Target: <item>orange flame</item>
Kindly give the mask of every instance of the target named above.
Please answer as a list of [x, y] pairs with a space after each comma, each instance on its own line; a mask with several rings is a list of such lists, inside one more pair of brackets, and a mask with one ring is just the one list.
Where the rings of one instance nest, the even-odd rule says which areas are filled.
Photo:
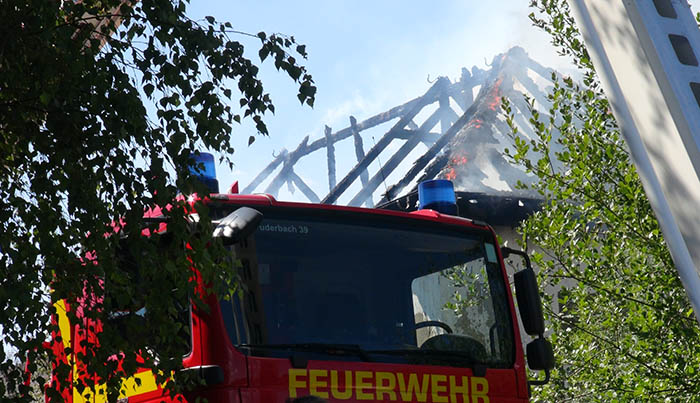
[[467, 163], [468, 161], [467, 157], [462, 155], [458, 155], [450, 159], [448, 163], [448, 167], [449, 169], [445, 175], [446, 180], [453, 180], [456, 178], [457, 174], [455, 167], [463, 165]]
[[500, 86], [502, 82], [502, 78], [499, 78], [494, 84], [488, 95], [492, 99], [487, 105], [492, 111], [496, 111], [496, 108], [500, 105], [501, 99], [499, 95]]
[[462, 165], [466, 163], [467, 162], [467, 158], [463, 156], [459, 157], [453, 158], [452, 157], [451, 162], [454, 165]]
[[496, 108], [500, 105], [501, 97], [495, 97], [493, 101], [488, 103], [488, 107], [493, 111], [496, 111]]

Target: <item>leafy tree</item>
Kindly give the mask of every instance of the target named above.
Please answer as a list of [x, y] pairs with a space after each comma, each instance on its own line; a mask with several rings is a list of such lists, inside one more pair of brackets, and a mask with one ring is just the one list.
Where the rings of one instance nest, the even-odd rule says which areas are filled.
[[[23, 1], [9, 0], [0, 5], [0, 180], [0, 321], [2, 342], [17, 353], [12, 358], [0, 350], [1, 394], [19, 401], [31, 399], [16, 360], [29, 359], [32, 374], [47, 351], [40, 345], [56, 327], [49, 322], [53, 302], [64, 299], [73, 306], [97, 304], [77, 318], [75, 308], [70, 319], [93, 325], [99, 320], [105, 328], [99, 343], [80, 346], [88, 371], [108, 383], [111, 400], [115, 400], [119, 385], [113, 353], [120, 352], [125, 376], [137, 369], [136, 352], [146, 361], [138, 364], [169, 374], [181, 364], [180, 358], [187, 347], [182, 335], [181, 308], [189, 299], [200, 300], [191, 281], [190, 257], [200, 275], [221, 293], [235, 284], [235, 274], [222, 263], [223, 248], [212, 242], [206, 207], [194, 206], [203, 219], [196, 229], [184, 218], [191, 207], [186, 200], [176, 200], [178, 189], [205, 190], [190, 173], [192, 150], [206, 149], [221, 153], [230, 165], [230, 140], [235, 124], [249, 118], [262, 136], [268, 133], [262, 117], [275, 109], [259, 78], [257, 64], [246, 57], [243, 45], [231, 36], [248, 35], [210, 17], [198, 22], [187, 17], [188, 0], [100, 0]], [[295, 57], [306, 58], [306, 49], [290, 36], [260, 34], [259, 61], [269, 60], [299, 85], [297, 98], [312, 107], [316, 90], [311, 77]], [[150, 225], [141, 219], [145, 208], [168, 205], [168, 234], [143, 238], [141, 229]], [[69, 379], [64, 365], [56, 371], [62, 379]], [[35, 376], [32, 381], [40, 385], [47, 380]]]
[[546, 287], [561, 287], [562, 291], [545, 303], [546, 308], [554, 297], [560, 309], [547, 311], [557, 363], [550, 383], [533, 394], [540, 401], [694, 401], [700, 393], [700, 331], [653, 213], [589, 58], [565, 0], [533, 0], [530, 5], [536, 10], [529, 16], [535, 25], [550, 34], [552, 43], [581, 70], [583, 79], [580, 84], [569, 78], [555, 78], [556, 84], [547, 97], [551, 103], [547, 113], [536, 110], [530, 99], [530, 121], [534, 127], [534, 138], [521, 137], [514, 122], [510, 104], [506, 101], [503, 105], [516, 142], [510, 157], [535, 176], [536, 182], [530, 186], [545, 198], [544, 208], [524, 222], [521, 228], [524, 241], [529, 248], [537, 247], [536, 262], [540, 268], [540, 284]]

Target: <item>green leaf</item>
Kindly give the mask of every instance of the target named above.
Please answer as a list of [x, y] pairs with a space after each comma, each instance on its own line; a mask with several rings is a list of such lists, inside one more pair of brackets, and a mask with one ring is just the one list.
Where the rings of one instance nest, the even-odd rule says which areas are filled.
[[50, 94], [44, 92], [44, 93], [41, 94], [39, 98], [41, 103], [44, 105], [48, 105], [52, 98]]
[[260, 58], [261, 61], [264, 61], [267, 57], [269, 54], [269, 48], [265, 47], [263, 47], [259, 50], [258, 54]]
[[143, 87], [145, 95], [149, 97], [152, 95], [154, 88], [154, 87], [151, 83], [147, 84]]

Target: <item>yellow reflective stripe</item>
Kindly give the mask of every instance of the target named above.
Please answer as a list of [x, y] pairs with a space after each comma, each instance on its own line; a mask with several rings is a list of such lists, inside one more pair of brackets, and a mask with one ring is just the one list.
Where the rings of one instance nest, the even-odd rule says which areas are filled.
[[75, 403], [103, 403], [108, 401], [105, 395], [104, 386], [96, 388], [94, 392], [88, 388], [84, 390], [82, 396], [78, 391], [74, 386], [73, 401]]
[[[57, 313], [58, 319], [58, 324], [64, 346], [67, 348], [71, 346], [71, 332], [70, 325], [66, 311], [65, 304], [65, 300], [60, 300], [54, 304]], [[69, 361], [70, 363], [70, 356]]]
[[[120, 392], [120, 398], [124, 398], [152, 392], [158, 389], [155, 377], [151, 371], [145, 371], [137, 374], [124, 380]], [[54, 304], [57, 314], [57, 320], [63, 344], [65, 348], [71, 347], [71, 326], [66, 311], [65, 300], [60, 300]], [[81, 395], [75, 387], [73, 389], [73, 399], [74, 403], [102, 403], [107, 401], [105, 385], [98, 385], [94, 391], [89, 388], [85, 389]], [[76, 365], [73, 365], [73, 382], [77, 381], [78, 377]], [[68, 364], [72, 363], [72, 355], [67, 355]]]
[[[155, 377], [151, 371], [145, 371], [137, 374], [124, 380], [120, 392], [119, 398], [125, 398], [147, 393], [157, 390], [158, 388]], [[78, 393], [77, 389], [74, 388], [73, 399], [74, 403], [107, 403], [106, 389], [105, 385], [98, 385], [94, 391], [88, 388], [84, 390], [82, 394]], [[137, 379], [140, 381], [138, 384]]]
[[[153, 375], [152, 371], [144, 371], [133, 376], [125, 380], [123, 383], [120, 397], [128, 397], [146, 393], [154, 391], [158, 389], [155, 376]], [[137, 378], [141, 382], [137, 383]]]

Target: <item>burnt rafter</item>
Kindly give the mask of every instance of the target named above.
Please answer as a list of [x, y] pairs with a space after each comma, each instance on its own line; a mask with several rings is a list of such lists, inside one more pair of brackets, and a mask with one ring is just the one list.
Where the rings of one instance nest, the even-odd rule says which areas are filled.
[[327, 144], [327, 157], [328, 171], [329, 189], [335, 187], [336, 183], [335, 151], [334, 145], [331, 139], [332, 130], [329, 126], [325, 126], [324, 132]]
[[439, 109], [431, 115], [415, 132], [387, 162], [381, 167], [381, 171], [377, 173], [349, 203], [351, 205], [355, 205], [371, 196], [387, 175], [391, 174], [393, 171], [408, 154], [428, 133], [428, 131], [436, 125], [441, 114]]
[[[326, 125], [323, 136], [309, 143], [308, 135], [293, 152], [282, 150], [241, 193], [254, 193], [268, 178], [273, 177], [264, 191], [275, 196], [285, 183], [291, 190], [298, 189], [309, 201], [334, 204], [342, 197], [351, 205], [373, 206], [378, 195], [378, 204], [384, 203], [412, 189], [417, 181], [441, 177], [462, 179], [462, 186], [470, 186], [467, 180], [477, 183], [493, 173], [495, 166], [501, 182], [505, 176], [514, 177], [518, 175], [498, 155], [507, 127], [498, 117], [501, 96], [510, 97], [516, 113], [516, 121], [526, 136], [532, 132], [521, 115], [528, 107], [522, 96], [523, 92], [540, 104], [547, 102], [543, 92], [537, 84], [551, 82], [552, 70], [544, 67], [529, 58], [523, 49], [517, 47], [495, 57], [487, 70], [474, 67], [470, 70], [464, 68], [458, 81], [454, 82], [442, 76], [421, 96], [361, 121], [349, 116], [349, 126], [334, 132]], [[303, 172], [295, 172], [294, 167], [299, 160], [325, 148], [328, 173], [328, 193], [321, 197], [302, 180]], [[357, 164], [348, 171], [336, 165], [337, 143], [352, 138]], [[411, 155], [418, 145], [426, 149], [396, 182], [386, 183], [387, 178]], [[363, 131], [391, 122], [395, 122], [367, 151], [364, 146]], [[485, 156], [492, 156], [492, 169], [480, 169], [473, 166]], [[400, 142], [398, 148], [388, 146], [396, 141]], [[468, 191], [485, 191], [478, 189], [461, 188]], [[379, 190], [383, 182], [385, 191]]]
[[462, 116], [430, 147], [428, 151], [415, 162], [413, 166], [398, 183], [389, 188], [379, 204], [381, 204], [396, 197], [400, 191], [412, 181], [438, 154], [447, 144], [451, 140], [456, 136], [457, 132], [472, 120], [477, 108], [477, 104], [472, 104]]
[[[360, 162], [365, 156], [362, 137], [361, 138], [360, 132], [357, 126], [357, 122], [355, 116], [350, 116], [350, 120], [351, 128], [353, 136], [356, 155], [357, 161]], [[360, 173], [361, 182], [363, 186], [367, 183], [368, 179], [368, 174], [366, 170]], [[329, 187], [329, 189], [334, 189], [335, 185]]]
[[247, 187], [242, 190], [242, 194], [248, 194], [253, 193], [258, 186], [271, 174], [272, 174], [277, 167], [285, 161], [288, 154], [288, 152], [286, 149], [282, 149], [280, 153], [255, 177]]
[[[340, 195], [346, 190], [359, 175], [360, 172], [366, 171], [370, 163], [373, 162], [392, 140], [396, 139], [397, 132], [403, 129], [423, 108], [427, 103], [436, 98], [438, 94], [449, 81], [442, 76], [426, 93], [422, 99], [423, 101], [416, 104], [403, 116], [399, 120], [370, 150], [360, 162], [333, 188], [322, 202], [329, 204], [335, 203]], [[364, 199], [358, 202], [363, 203]]]
[[290, 173], [293, 173], [293, 165], [297, 162], [300, 157], [306, 153], [309, 136], [306, 136], [299, 145], [296, 150], [286, 155], [282, 169], [269, 185], [264, 192], [276, 196], [279, 189], [285, 182], [290, 182], [291, 178]]

